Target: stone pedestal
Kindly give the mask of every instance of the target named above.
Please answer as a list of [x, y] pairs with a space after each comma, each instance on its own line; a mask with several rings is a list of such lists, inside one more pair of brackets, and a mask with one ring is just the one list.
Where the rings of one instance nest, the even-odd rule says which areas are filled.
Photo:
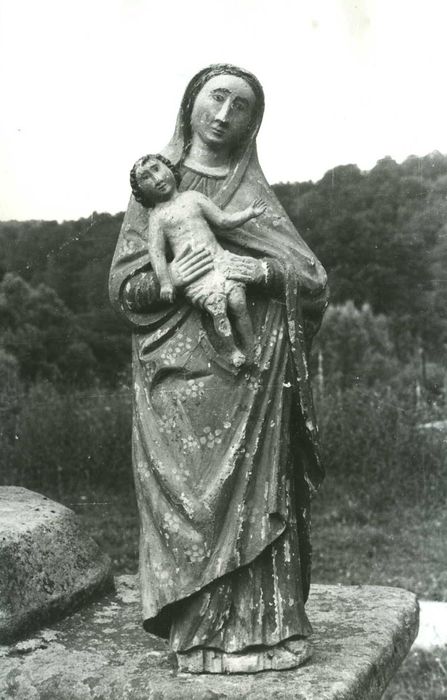
[[110, 560], [84, 531], [76, 515], [69, 509], [41, 495], [19, 487], [0, 487], [0, 643], [12, 641], [30, 629], [66, 614], [98, 592], [113, 585]]
[[295, 670], [226, 676], [182, 674], [175, 667], [175, 655], [169, 653], [163, 641], [144, 632], [140, 623], [140, 607], [136, 577], [127, 576], [117, 579], [117, 592], [15, 646], [0, 646], [0, 697], [23, 698], [69, 698], [73, 700], [104, 698], [111, 700], [182, 700], [209, 700], [214, 697], [229, 700], [268, 700], [378, 700], [407, 653], [417, 633], [418, 621], [418, 606], [414, 595], [402, 589], [364, 586], [346, 587], [313, 585], [307, 609], [314, 628], [313, 642], [314, 654], [305, 665]]

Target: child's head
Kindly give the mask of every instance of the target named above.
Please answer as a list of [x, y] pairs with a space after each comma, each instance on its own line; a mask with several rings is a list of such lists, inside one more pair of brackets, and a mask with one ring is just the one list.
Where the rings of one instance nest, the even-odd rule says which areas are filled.
[[134, 165], [130, 173], [130, 182], [133, 194], [136, 200], [146, 207], [152, 207], [158, 202], [169, 200], [179, 184], [180, 177], [177, 169], [168, 159], [159, 154], [149, 154], [139, 159]]

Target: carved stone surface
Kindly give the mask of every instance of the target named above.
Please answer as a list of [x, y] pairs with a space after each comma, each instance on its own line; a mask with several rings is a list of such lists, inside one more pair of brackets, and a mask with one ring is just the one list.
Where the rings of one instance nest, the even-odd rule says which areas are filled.
[[71, 510], [41, 495], [23, 488], [12, 487], [0, 487], [0, 643], [15, 639], [31, 627], [48, 622], [72, 610], [95, 593], [112, 584], [110, 560], [83, 530], [77, 517]]
[[214, 698], [258, 700], [262, 698], [305, 700], [378, 700], [408, 651], [417, 633], [418, 621], [418, 606], [414, 595], [402, 589], [366, 586], [349, 587], [316, 585], [312, 587], [308, 605], [314, 628], [312, 658], [297, 670], [225, 676], [184, 674], [175, 670], [175, 656], [163, 641], [144, 632], [140, 625], [140, 604], [136, 577], [124, 576], [117, 579], [117, 595], [111, 595], [17, 645], [0, 647], [0, 697], [33, 699], [46, 697], [51, 698], [127, 700], [154, 698], [161, 700], [207, 700]]

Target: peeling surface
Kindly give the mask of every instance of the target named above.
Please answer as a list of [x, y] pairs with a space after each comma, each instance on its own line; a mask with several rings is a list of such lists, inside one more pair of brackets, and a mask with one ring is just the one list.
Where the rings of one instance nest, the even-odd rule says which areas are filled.
[[168, 651], [165, 641], [144, 632], [141, 626], [137, 577], [127, 576], [117, 578], [117, 591], [51, 627], [16, 645], [0, 647], [0, 696], [20, 700], [51, 698], [77, 700], [106, 698], [112, 700], [180, 700], [205, 700], [216, 698], [258, 700], [262, 698], [290, 700], [378, 700], [408, 651], [417, 633], [418, 606], [414, 595], [401, 589], [369, 586], [345, 587], [314, 585], [306, 609], [313, 622], [313, 657], [306, 665], [295, 670], [231, 676], [189, 675], [176, 672], [174, 656]]
[[79, 520], [73, 511], [41, 495], [20, 487], [0, 487], [0, 642], [11, 642], [31, 628], [47, 622], [63, 615], [112, 584], [110, 559], [102, 553], [97, 545], [83, 530]]

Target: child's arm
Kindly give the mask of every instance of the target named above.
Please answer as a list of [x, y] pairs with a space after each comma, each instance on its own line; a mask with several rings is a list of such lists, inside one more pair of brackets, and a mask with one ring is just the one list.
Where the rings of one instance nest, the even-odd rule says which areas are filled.
[[208, 222], [224, 229], [231, 229], [241, 225], [251, 219], [259, 216], [264, 213], [267, 207], [264, 201], [260, 198], [255, 199], [252, 204], [242, 211], [230, 213], [223, 211], [207, 197], [201, 195], [199, 202], [202, 211]]
[[149, 241], [148, 245], [149, 253], [152, 265], [158, 279], [160, 286], [160, 301], [172, 303], [174, 301], [175, 293], [174, 287], [171, 280], [165, 254], [166, 245], [165, 236], [163, 230], [162, 223], [158, 217], [152, 213], [149, 218]]

